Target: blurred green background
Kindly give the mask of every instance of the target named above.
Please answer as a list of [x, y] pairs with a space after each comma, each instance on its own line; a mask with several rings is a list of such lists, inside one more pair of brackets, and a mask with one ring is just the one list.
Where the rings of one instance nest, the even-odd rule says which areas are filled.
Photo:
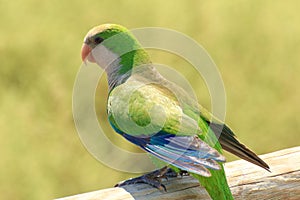
[[[77, 72], [81, 64], [80, 51], [84, 35], [92, 26], [108, 22], [121, 24], [129, 28], [152, 26], [166, 27], [185, 33], [204, 46], [218, 66], [223, 78], [227, 94], [227, 112], [226, 121], [236, 132], [240, 139], [259, 154], [270, 152], [299, 145], [300, 121], [300, 94], [299, 90], [300, 80], [300, 5], [298, 1], [200, 1], [196, 0], [184, 1], [162, 1], [158, 0], [144, 1], [135, 0], [119, 1], [98, 0], [77, 1], [57, 1], [20, 0], [10, 1], [0, 0], [0, 39], [0, 56], [1, 60], [0, 75], [0, 122], [1, 132], [0, 149], [1, 155], [0, 168], [0, 193], [2, 199], [50, 199], [110, 187], [119, 181], [136, 175], [118, 172], [103, 165], [91, 156], [82, 145], [75, 129], [72, 114], [72, 91]], [[184, 71], [193, 85], [199, 85], [197, 93], [205, 106], [210, 107], [209, 97], [202, 80], [194, 77], [192, 72]], [[166, 64], [178, 66], [181, 62], [173, 56], [165, 53], [153, 53], [155, 60]], [[104, 103], [97, 105], [100, 122], [106, 120]], [[111, 137], [123, 145], [131, 147], [127, 142], [107, 128]], [[99, 88], [97, 98], [106, 100], [106, 88]]]

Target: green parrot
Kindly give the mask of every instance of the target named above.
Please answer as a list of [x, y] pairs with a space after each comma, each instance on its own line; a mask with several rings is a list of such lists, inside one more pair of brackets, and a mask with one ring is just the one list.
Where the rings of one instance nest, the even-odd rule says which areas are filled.
[[164, 167], [148, 174], [122, 182], [117, 186], [139, 183], [145, 183], [157, 188], [167, 190], [161, 182], [161, 178], [174, 174], [187, 172], [199, 180], [200, 184], [205, 188], [212, 199], [217, 200], [234, 199], [227, 182], [223, 166], [226, 158], [221, 154], [223, 149], [239, 157], [268, 170], [269, 166], [253, 152], [237, 140], [231, 129], [198, 104], [189, 94], [180, 87], [164, 78], [154, 67], [149, 56], [137, 40], [125, 27], [114, 24], [104, 24], [91, 29], [85, 37], [81, 52], [82, 60], [97, 63], [100, 67], [104, 68], [108, 78], [109, 90], [107, 108], [109, 122], [116, 132], [153, 156], [154, 162], [163, 163]]

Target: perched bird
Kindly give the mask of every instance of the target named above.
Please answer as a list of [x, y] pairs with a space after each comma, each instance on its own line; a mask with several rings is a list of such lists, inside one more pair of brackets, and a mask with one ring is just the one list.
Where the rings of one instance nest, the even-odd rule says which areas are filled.
[[230, 128], [202, 107], [181, 88], [163, 77], [154, 67], [149, 56], [136, 39], [126, 28], [115, 24], [104, 24], [91, 29], [85, 37], [81, 53], [83, 61], [95, 62], [106, 71], [108, 79], [109, 89], [107, 110], [109, 122], [117, 133], [163, 162], [167, 166], [143, 176], [120, 183], [119, 186], [141, 182], [149, 184], [160, 189], [166, 189], [160, 179], [171, 171], [180, 172], [186, 171], [195, 177], [206, 190], [213, 200], [233, 199], [230, 189], [228, 185], [223, 167], [224, 157], [221, 153], [223, 149], [239, 157], [268, 170], [269, 166], [253, 152], [237, 140], [235, 135]]

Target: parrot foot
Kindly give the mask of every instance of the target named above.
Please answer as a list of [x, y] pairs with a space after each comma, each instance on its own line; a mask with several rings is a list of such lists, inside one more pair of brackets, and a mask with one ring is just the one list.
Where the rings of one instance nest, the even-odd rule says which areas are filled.
[[167, 191], [165, 185], [161, 183], [161, 180], [164, 178], [168, 180], [168, 178], [180, 176], [186, 176], [190, 174], [188, 172], [184, 170], [180, 170], [180, 172], [176, 172], [172, 169], [166, 166], [162, 168], [146, 174], [139, 177], [129, 179], [121, 182], [115, 185], [115, 187], [122, 187], [122, 186], [134, 184], [141, 183], [147, 184], [162, 191]]
[[142, 183], [147, 184], [162, 191], [166, 191], [166, 186], [161, 183], [161, 179], [166, 177], [165, 176], [165, 175], [168, 170], [167, 166], [160, 169], [146, 174], [139, 177], [129, 179], [121, 182], [115, 185], [115, 187], [119, 187], [132, 184]]

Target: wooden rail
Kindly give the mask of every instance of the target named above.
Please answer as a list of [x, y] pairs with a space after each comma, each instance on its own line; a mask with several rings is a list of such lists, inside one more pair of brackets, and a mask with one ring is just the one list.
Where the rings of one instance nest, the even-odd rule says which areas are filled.
[[[236, 200], [253, 200], [260, 199], [285, 200], [289, 199], [294, 200], [300, 200], [300, 146], [266, 154], [261, 156], [270, 166], [271, 173], [242, 160], [235, 161], [225, 164], [225, 168], [229, 184], [233, 194]], [[198, 182], [190, 176], [174, 178], [162, 182], [167, 187], [167, 192], [162, 192], [145, 184], [141, 184], [131, 185], [120, 188], [111, 188], [77, 195], [58, 199], [59, 200], [145, 200], [153, 200], [157, 199], [164, 200], [168, 200], [197, 199], [206, 200], [210, 199], [204, 188], [200, 186]]]

